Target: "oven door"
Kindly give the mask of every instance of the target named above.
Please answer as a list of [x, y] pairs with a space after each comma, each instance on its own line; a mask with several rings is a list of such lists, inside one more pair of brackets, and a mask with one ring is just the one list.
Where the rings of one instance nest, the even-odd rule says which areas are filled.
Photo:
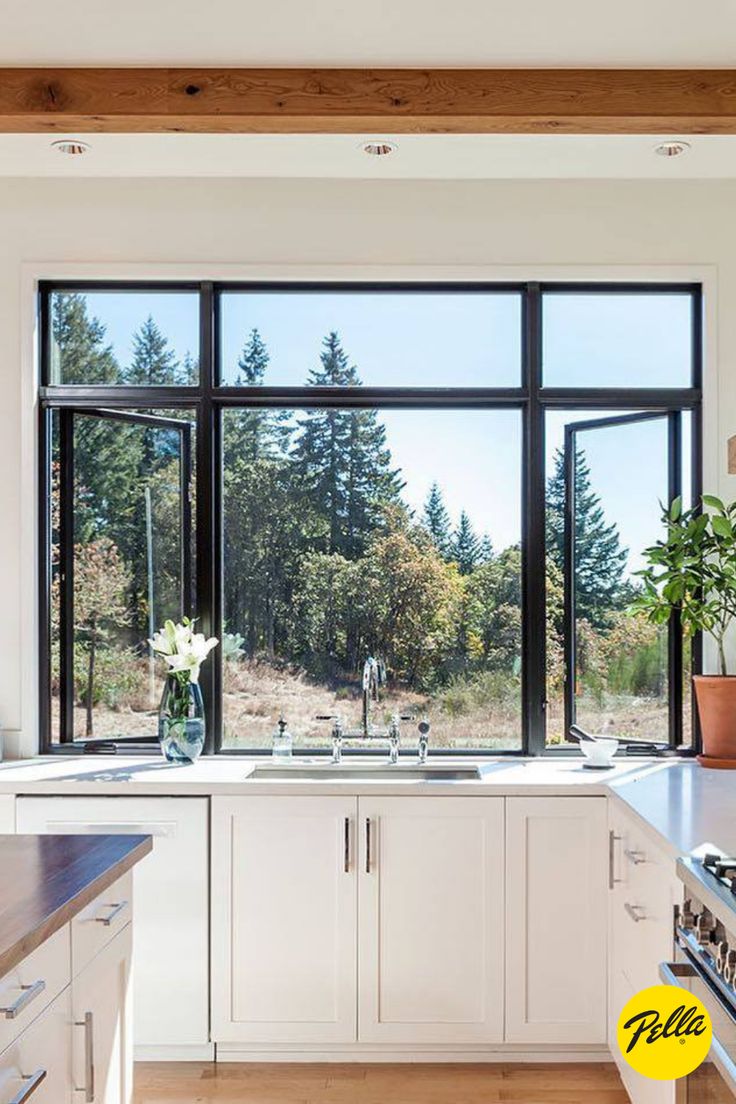
[[680, 987], [690, 992], [700, 1000], [710, 1014], [713, 1026], [712, 1044], [707, 1060], [693, 1073], [677, 1082], [677, 1104], [734, 1104], [736, 1100], [736, 1022], [733, 1011], [727, 1003], [701, 975], [684, 953], [678, 948], [678, 962], [661, 964], [659, 973], [663, 983]]

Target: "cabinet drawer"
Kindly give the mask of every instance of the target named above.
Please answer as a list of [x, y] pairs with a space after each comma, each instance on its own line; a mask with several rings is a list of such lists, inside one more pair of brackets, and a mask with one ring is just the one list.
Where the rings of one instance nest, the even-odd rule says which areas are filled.
[[71, 1071], [71, 991], [68, 986], [15, 1041], [0, 1054], [0, 1101], [29, 1100], [30, 1104], [64, 1104], [71, 1099], [72, 1084]]
[[14, 969], [0, 979], [0, 1027], [0, 1052], [6, 1049], [62, 990], [69, 984], [71, 971], [70, 954], [70, 925], [65, 925], [29, 955]]
[[133, 887], [132, 873], [130, 871], [106, 890], [72, 920], [71, 925], [73, 974], [76, 976], [132, 919]]

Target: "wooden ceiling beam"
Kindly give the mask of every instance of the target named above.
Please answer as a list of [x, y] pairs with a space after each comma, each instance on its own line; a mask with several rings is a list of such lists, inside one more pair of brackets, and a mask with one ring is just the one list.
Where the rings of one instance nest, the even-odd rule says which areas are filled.
[[464, 69], [388, 69], [6, 68], [0, 70], [0, 132], [66, 133], [71, 132], [334, 133], [724, 134], [736, 133], [736, 70]]

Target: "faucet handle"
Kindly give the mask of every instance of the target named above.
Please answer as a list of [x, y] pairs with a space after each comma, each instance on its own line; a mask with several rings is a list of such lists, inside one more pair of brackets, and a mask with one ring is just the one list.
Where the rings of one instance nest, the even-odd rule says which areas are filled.
[[418, 755], [420, 763], [426, 763], [427, 755], [429, 741], [430, 723], [426, 720], [421, 720], [418, 725], [419, 736], [418, 745]]

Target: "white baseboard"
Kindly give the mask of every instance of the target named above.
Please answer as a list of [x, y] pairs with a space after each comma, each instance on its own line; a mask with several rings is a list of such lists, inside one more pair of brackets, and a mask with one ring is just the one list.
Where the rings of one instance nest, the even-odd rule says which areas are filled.
[[135, 1045], [134, 1050], [134, 1059], [138, 1062], [210, 1062], [215, 1060], [215, 1047], [213, 1043], [207, 1044], [169, 1045]]
[[217, 1044], [215, 1060], [219, 1063], [393, 1063], [485, 1063], [489, 1064], [514, 1063], [581, 1063], [585, 1062], [610, 1063], [612, 1059], [609, 1049], [591, 1046], [562, 1049], [558, 1046], [542, 1047], [532, 1050], [509, 1045], [476, 1049], [394, 1049], [367, 1047], [346, 1047], [340, 1050], [294, 1049], [260, 1049], [244, 1048], [235, 1044]]

